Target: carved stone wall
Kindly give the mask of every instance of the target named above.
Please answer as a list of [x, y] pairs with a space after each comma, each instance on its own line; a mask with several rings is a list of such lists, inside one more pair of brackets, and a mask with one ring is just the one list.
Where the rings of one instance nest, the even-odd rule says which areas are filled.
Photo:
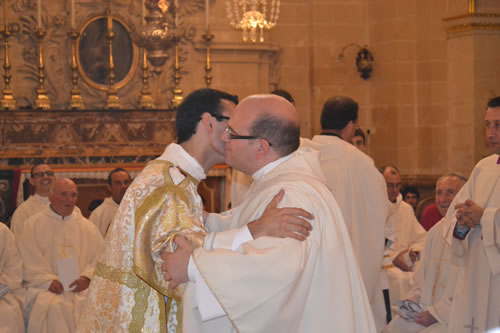
[[0, 166], [13, 166], [30, 165], [37, 160], [41, 159], [50, 164], [98, 164], [143, 162], [162, 153], [166, 145], [175, 139], [175, 113], [168, 111], [80, 111], [76, 112], [64, 111], [37, 111], [33, 112], [13, 111], [0, 111]]

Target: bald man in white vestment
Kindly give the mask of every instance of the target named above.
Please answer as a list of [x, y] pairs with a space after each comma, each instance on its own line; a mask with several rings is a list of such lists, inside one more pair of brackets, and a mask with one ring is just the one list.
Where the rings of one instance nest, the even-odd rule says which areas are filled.
[[458, 281], [450, 315], [449, 332], [482, 332], [500, 327], [500, 156], [500, 95], [488, 101], [485, 117], [486, 136], [489, 149], [492, 154], [478, 162], [473, 170], [469, 179], [455, 198], [445, 217], [443, 229], [447, 242], [453, 247], [453, 258], [457, 264], [463, 267], [464, 271], [463, 279]]
[[130, 174], [124, 168], [115, 168], [109, 173], [107, 183], [107, 190], [111, 193], [111, 197], [105, 198], [102, 204], [97, 207], [89, 216], [89, 220], [94, 223], [104, 239], [113, 219], [117, 212], [123, 197], [125, 194], [131, 182]]
[[387, 185], [387, 194], [391, 203], [387, 226], [393, 230], [394, 239], [389, 239], [390, 256], [394, 267], [389, 268], [386, 270], [389, 283], [390, 299], [392, 304], [401, 299], [406, 295], [412, 286], [411, 282], [418, 260], [419, 255], [423, 248], [426, 232], [416, 218], [412, 207], [403, 200], [400, 192], [401, 186], [401, 177], [398, 169], [392, 166], [386, 166], [381, 169]]
[[0, 331], [11, 333], [24, 333], [23, 306], [24, 295], [21, 284], [22, 282], [22, 261], [16, 248], [14, 236], [4, 223], [0, 223]]
[[17, 241], [20, 239], [24, 226], [25, 221], [29, 219], [33, 215], [44, 209], [49, 203], [48, 196], [52, 188], [55, 178], [54, 173], [48, 164], [37, 164], [32, 167], [29, 181], [34, 190], [34, 195], [31, 196], [18, 207], [14, 212], [11, 222], [11, 229]]
[[302, 139], [300, 144], [305, 147], [310, 147], [320, 152], [320, 163], [328, 185], [339, 206], [346, 224], [371, 305], [374, 311], [377, 330], [381, 331], [386, 324], [382, 289], [379, 283], [379, 278], [384, 248], [384, 228], [389, 210], [389, 205], [385, 181], [370, 157], [358, 149], [351, 142], [358, 124], [358, 104], [349, 97], [337, 96], [327, 100], [323, 107], [321, 118], [322, 133], [313, 137], [312, 140]]
[[[388, 333], [421, 332], [448, 332], [449, 316], [457, 279], [463, 271], [452, 262], [452, 250], [443, 236], [443, 220], [441, 220], [427, 232], [424, 247], [420, 264], [416, 270], [413, 279], [413, 287], [404, 298], [421, 304], [425, 311], [417, 315], [415, 322], [406, 320], [397, 315], [383, 331]], [[436, 201], [443, 215], [445, 215], [453, 199], [467, 180], [459, 174], [449, 174], [439, 178], [436, 185]]]
[[65, 178], [56, 180], [53, 190], [49, 195], [50, 205], [26, 221], [19, 248], [24, 263], [24, 279], [31, 295], [36, 294], [28, 323], [28, 332], [73, 332], [80, 313], [81, 307], [86, 296], [86, 290], [92, 277], [96, 259], [102, 248], [104, 242], [99, 232], [91, 222], [84, 218], [74, 209], [77, 198], [77, 188], [74, 182]]
[[[184, 307], [184, 332], [321, 332], [326, 330], [334, 332], [376, 332], [372, 313], [357, 263], [340, 210], [326, 184], [319, 162], [319, 153], [306, 148], [299, 149], [300, 135], [298, 116], [293, 105], [280, 97], [272, 95], [256, 95], [244, 99], [234, 110], [223, 138], [226, 143], [226, 163], [252, 176], [254, 180], [242, 204], [225, 216], [210, 215], [206, 225], [212, 233], [205, 239], [203, 247], [195, 250], [181, 238], [176, 238], [179, 248], [172, 254], [164, 254], [166, 279], [174, 283], [188, 282]], [[234, 231], [226, 229], [244, 227], [247, 222], [259, 217], [268, 203], [283, 188], [285, 196], [279, 205], [302, 208], [313, 213], [313, 228], [309, 237], [302, 242], [289, 238], [282, 239], [266, 237], [253, 240], [243, 229]]]

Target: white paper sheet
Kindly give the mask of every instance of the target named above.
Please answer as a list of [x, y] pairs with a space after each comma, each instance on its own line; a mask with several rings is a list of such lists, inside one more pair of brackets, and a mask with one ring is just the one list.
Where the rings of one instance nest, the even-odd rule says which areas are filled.
[[70, 290], [69, 285], [79, 278], [79, 271], [78, 267], [79, 267], [77, 258], [73, 257], [58, 259], [57, 262], [57, 266], [58, 280], [62, 283], [64, 288], [64, 292], [71, 291], [76, 286], [73, 286]]

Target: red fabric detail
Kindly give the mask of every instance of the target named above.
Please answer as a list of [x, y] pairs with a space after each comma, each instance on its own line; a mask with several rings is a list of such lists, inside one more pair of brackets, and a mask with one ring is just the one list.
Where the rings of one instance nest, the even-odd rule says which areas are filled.
[[15, 169], [14, 171], [12, 187], [12, 206], [14, 210], [17, 208], [17, 197], [19, 186], [21, 176], [22, 172], [21, 169]]
[[427, 231], [431, 229], [435, 224], [443, 218], [443, 217], [439, 211], [436, 204], [434, 203], [429, 205], [425, 208], [423, 214], [422, 212], [421, 224], [424, 228]]

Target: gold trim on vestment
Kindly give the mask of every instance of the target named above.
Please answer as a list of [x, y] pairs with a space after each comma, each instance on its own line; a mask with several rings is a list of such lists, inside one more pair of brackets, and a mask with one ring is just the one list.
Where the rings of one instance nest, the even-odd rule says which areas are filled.
[[[134, 289], [134, 305], [131, 312], [131, 321], [128, 329], [133, 332], [140, 332], [144, 326], [145, 315], [148, 305], [148, 299], [151, 288], [146, 284], [132, 272], [124, 272], [118, 269], [109, 266], [97, 261], [94, 273], [95, 276], [126, 286], [131, 289]], [[162, 324], [162, 320], [160, 320], [161, 327], [166, 327]]]

